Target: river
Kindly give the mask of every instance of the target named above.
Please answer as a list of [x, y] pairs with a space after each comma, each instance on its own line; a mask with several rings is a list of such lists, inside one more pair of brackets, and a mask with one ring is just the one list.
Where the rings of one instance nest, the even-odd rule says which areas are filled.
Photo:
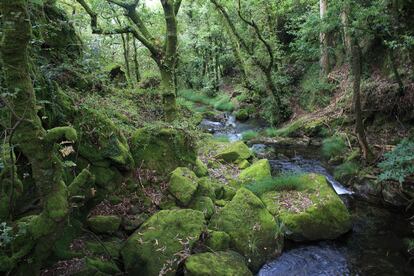
[[[288, 171], [299, 172], [313, 172], [325, 175], [328, 181], [343, 200], [351, 213], [353, 221], [353, 229], [349, 233], [338, 239], [331, 241], [323, 241], [308, 243], [298, 243], [287, 241], [282, 255], [264, 265], [259, 272], [258, 276], [293, 276], [367, 275], [372, 276], [382, 275], [386, 276], [395, 275], [414, 275], [414, 267], [408, 262], [408, 258], [405, 254], [406, 248], [404, 244], [404, 238], [412, 236], [412, 231], [410, 227], [409, 218], [400, 212], [394, 211], [386, 208], [381, 205], [374, 205], [361, 200], [350, 191], [333, 178], [330, 172], [330, 168], [323, 162], [317, 147], [298, 151], [293, 149], [285, 150], [282, 155], [274, 154], [270, 161], [273, 175]], [[218, 137], [225, 137], [232, 141], [242, 140], [242, 132], [250, 130], [259, 130], [264, 126], [256, 121], [250, 121], [243, 123], [237, 122], [232, 115], [226, 115], [226, 122], [217, 122], [204, 119], [201, 124], [202, 128], [213, 133]], [[268, 150], [264, 144], [252, 145], [252, 150], [259, 153]]]

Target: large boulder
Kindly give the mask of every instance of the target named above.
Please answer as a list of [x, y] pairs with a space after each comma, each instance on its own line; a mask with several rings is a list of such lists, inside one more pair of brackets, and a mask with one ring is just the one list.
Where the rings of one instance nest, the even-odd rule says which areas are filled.
[[130, 236], [121, 252], [126, 270], [129, 275], [142, 275], [149, 276], [162, 274], [163, 275], [174, 275], [181, 258], [190, 252], [193, 245], [199, 238], [200, 234], [206, 229], [204, 216], [202, 212], [188, 209], [182, 209], [178, 210], [162, 210], [152, 216], [135, 232]]
[[80, 155], [91, 163], [100, 166], [100, 163], [104, 162], [122, 169], [130, 169], [135, 165], [126, 139], [121, 132], [108, 117], [92, 109], [85, 108], [80, 110], [75, 118], [74, 124], [79, 136], [78, 151]]
[[92, 231], [99, 234], [112, 234], [118, 230], [120, 226], [121, 222], [121, 218], [117, 216], [111, 215], [99, 215], [88, 218], [87, 222]]
[[151, 127], [146, 127], [138, 130], [133, 134], [131, 144], [131, 151], [134, 159], [137, 165], [146, 168], [155, 170], [162, 175], [167, 175], [176, 168], [179, 167], [194, 166], [196, 163], [196, 152], [195, 143], [190, 135], [182, 130], [169, 128]]
[[270, 214], [261, 200], [251, 192], [245, 188], [241, 188], [237, 192], [233, 199], [222, 208], [220, 212], [213, 216], [208, 227], [213, 230], [223, 231], [229, 234], [231, 238], [231, 247], [241, 254], [247, 259], [249, 267], [255, 272], [268, 260], [276, 256], [281, 252], [283, 244], [283, 237], [274, 217]]
[[235, 162], [240, 162], [251, 157], [252, 155], [251, 151], [245, 143], [241, 141], [237, 141], [239, 142], [236, 142], [225, 145], [225, 147], [218, 151], [215, 157], [216, 159], [223, 160], [228, 163]]
[[327, 239], [334, 239], [350, 230], [352, 225], [351, 221], [351, 217], [346, 207], [342, 201], [332, 188], [327, 183], [325, 176], [313, 174], [308, 174], [301, 177], [305, 178], [304, 182], [308, 184], [303, 191], [291, 191], [269, 192], [262, 195], [262, 199], [270, 212], [282, 221], [286, 229], [286, 234], [288, 238], [297, 241], [309, 241]]
[[208, 253], [203, 253], [192, 255], [188, 257], [185, 263], [185, 275], [192, 276], [229, 276], [233, 275], [242, 276], [252, 276], [251, 272], [246, 265], [244, 258], [235, 252], [229, 251], [225, 252], [221, 251], [222, 252]]
[[239, 177], [240, 182], [244, 183], [260, 181], [261, 180], [271, 177], [271, 168], [268, 160], [267, 159], [263, 159], [254, 163], [249, 167], [248, 167], [240, 172]]
[[171, 194], [175, 197], [180, 205], [184, 206], [188, 206], [193, 196], [197, 190], [198, 186], [198, 179], [194, 172], [187, 168], [183, 167], [179, 167], [172, 172], [168, 189]]

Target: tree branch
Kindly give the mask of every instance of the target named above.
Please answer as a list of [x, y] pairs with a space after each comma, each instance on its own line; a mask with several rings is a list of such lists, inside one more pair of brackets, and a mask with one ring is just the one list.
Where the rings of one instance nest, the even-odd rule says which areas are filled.
[[91, 19], [91, 23], [90, 24], [92, 31], [93, 34], [106, 35], [122, 34], [127, 33], [131, 33], [131, 31], [129, 27], [119, 28], [108, 30], [101, 29], [98, 25], [98, 14], [91, 9], [85, 0], [76, 0], [84, 9], [87, 12]]

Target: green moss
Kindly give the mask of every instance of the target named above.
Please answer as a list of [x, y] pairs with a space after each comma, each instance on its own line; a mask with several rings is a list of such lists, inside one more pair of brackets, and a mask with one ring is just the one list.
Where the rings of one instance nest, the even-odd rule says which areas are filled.
[[245, 187], [254, 193], [258, 196], [270, 191], [286, 191], [297, 190], [299, 191], [305, 189], [306, 185], [308, 184], [306, 179], [301, 176], [303, 175], [297, 175], [293, 174], [293, 175], [288, 174], [272, 178], [265, 178], [259, 181], [246, 185]]
[[238, 178], [239, 179], [241, 183], [256, 182], [271, 177], [271, 170], [269, 162], [267, 159], [263, 159], [254, 163], [249, 167], [241, 171]]
[[87, 241], [85, 244], [85, 250], [95, 256], [105, 256], [110, 257], [116, 259], [118, 259], [120, 255], [120, 251], [122, 246], [122, 241], [118, 239], [115, 238], [108, 241], [96, 242], [98, 241]]
[[273, 137], [295, 137], [304, 135], [322, 137], [326, 135], [326, 131], [324, 123], [326, 119], [322, 118], [316, 118], [318, 119], [302, 117], [288, 124], [281, 128], [277, 129], [273, 128], [269, 128], [265, 130], [266, 135]]
[[285, 226], [288, 237], [296, 241], [309, 240], [334, 239], [350, 230], [351, 226], [351, 217], [346, 207], [339, 197], [327, 183], [325, 176], [312, 174], [302, 175], [303, 181], [307, 182], [306, 189], [302, 191], [294, 191], [272, 192], [265, 193], [261, 198], [271, 213], [282, 221]]
[[204, 178], [200, 178], [198, 182], [198, 188], [196, 192], [196, 196], [205, 196], [210, 198], [214, 200], [216, 197], [215, 187], [220, 184], [217, 183], [213, 181], [210, 178], [206, 177], [202, 177]]
[[46, 203], [45, 210], [48, 214], [51, 219], [58, 221], [62, 219], [67, 215], [69, 210], [68, 208], [68, 204], [67, 200], [68, 194], [65, 183], [61, 181], [56, 184], [57, 188], [54, 192], [49, 194], [46, 200]]
[[235, 114], [237, 120], [241, 121], [245, 121], [249, 119], [249, 113], [247, 109], [239, 109]]
[[253, 275], [249, 270], [246, 265], [245, 261], [242, 256], [234, 252], [229, 251], [227, 252], [203, 253], [192, 255], [186, 260], [185, 265], [185, 275], [194, 276], [206, 276], [210, 275], [219, 276], [228, 276], [232, 275], [243, 276], [251, 276]]
[[206, 219], [209, 219], [215, 212], [215, 206], [211, 198], [210, 197], [202, 196], [200, 197], [198, 197], [194, 198], [189, 207], [192, 209], [200, 211], [205, 215]]
[[184, 206], [188, 206], [196, 191], [198, 186], [198, 179], [194, 172], [187, 168], [181, 167], [175, 169], [171, 174], [170, 183], [168, 189], [169, 192], [177, 199], [178, 203]]
[[230, 236], [225, 232], [221, 231], [214, 231], [210, 230], [208, 233], [208, 237], [205, 242], [205, 244], [208, 248], [208, 249], [214, 251], [212, 252], [219, 251], [223, 251], [229, 249], [231, 240]]
[[283, 240], [278, 227], [274, 218], [268, 211], [260, 199], [247, 189], [241, 188], [236, 194], [233, 199], [222, 208], [220, 212], [213, 216], [208, 227], [212, 230], [223, 231], [229, 234], [231, 238], [231, 247], [244, 256], [249, 262], [249, 267], [255, 272], [268, 260], [272, 258], [281, 252]]
[[177, 167], [183, 167], [196, 164], [196, 153], [195, 144], [192, 137], [183, 131], [178, 129], [173, 129], [158, 127], [147, 127], [138, 130], [133, 134], [131, 148], [136, 165], [155, 170], [162, 175], [167, 175]]
[[104, 167], [92, 166], [90, 169], [91, 173], [95, 176], [95, 181], [97, 186], [105, 189], [110, 191], [114, 190], [117, 185], [121, 182], [122, 176], [120, 172], [114, 167]]
[[121, 223], [121, 218], [117, 216], [111, 215], [105, 216], [107, 215], [97, 215], [99, 216], [95, 216], [88, 218], [87, 223], [91, 230], [96, 233], [101, 234], [112, 234], [116, 232], [118, 230]]
[[95, 178], [93, 174], [87, 169], [83, 169], [76, 177], [68, 187], [68, 191], [70, 195], [71, 196], [75, 196], [77, 195], [84, 196], [87, 198], [91, 197], [90, 193], [90, 189], [95, 182]]
[[251, 165], [249, 161], [245, 160], [241, 161], [238, 165], [239, 168], [241, 169], [245, 169], [249, 167]]
[[194, 171], [198, 177], [203, 177], [208, 175], [208, 169], [206, 165], [198, 158], [197, 157], [196, 162], [194, 167]]
[[76, 141], [77, 139], [77, 133], [75, 129], [71, 127], [55, 127], [55, 128], [48, 130], [46, 134], [45, 139], [48, 143], [53, 143], [58, 141], [62, 139], [66, 139], [70, 141]]
[[220, 159], [230, 163], [230, 162], [234, 162], [238, 161], [241, 162], [242, 160], [250, 158], [252, 154], [250, 150], [244, 142], [240, 141], [232, 143], [231, 143], [227, 145], [217, 153], [215, 157], [216, 159]]
[[102, 260], [98, 258], [93, 258], [87, 257], [86, 259], [85, 268], [76, 275], [107, 275], [113, 275], [120, 274], [121, 272], [119, 268], [111, 261]]
[[179, 253], [190, 251], [193, 245], [198, 239], [200, 235], [205, 229], [205, 222], [203, 213], [198, 211], [187, 209], [182, 210], [164, 210], [157, 213], [144, 223], [134, 234], [130, 236], [121, 252], [127, 273], [131, 275], [158, 275], [161, 270], [167, 271], [166, 275], [175, 275], [175, 271], [180, 261]]
[[129, 147], [125, 138], [121, 132], [113, 123], [109, 118], [95, 110], [87, 108], [82, 108], [75, 117], [74, 125], [78, 132], [80, 137], [78, 147], [79, 154], [90, 162], [93, 163], [104, 161], [109, 161], [119, 168], [130, 169], [134, 166], [134, 162], [130, 152]]

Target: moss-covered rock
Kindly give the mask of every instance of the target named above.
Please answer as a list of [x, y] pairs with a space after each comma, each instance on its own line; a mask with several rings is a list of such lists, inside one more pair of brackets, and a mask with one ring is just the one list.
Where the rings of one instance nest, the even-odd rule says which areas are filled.
[[79, 276], [94, 276], [113, 275], [117, 275], [121, 273], [120, 269], [118, 268], [116, 264], [112, 261], [103, 260], [99, 258], [96, 258], [86, 257], [84, 267], [80, 269], [81, 270], [77, 272], [70, 275]]
[[146, 168], [153, 169], [159, 173], [166, 176], [177, 167], [193, 166], [196, 162], [196, 153], [195, 144], [192, 137], [182, 130], [158, 127], [148, 127], [137, 130], [133, 135], [131, 145], [131, 151], [136, 164], [141, 165]]
[[243, 169], [242, 170], [247, 168], [251, 165], [249, 161], [248, 160], [245, 160], [241, 161], [238, 165], [239, 169]]
[[251, 157], [252, 155], [251, 151], [245, 143], [241, 141], [231, 143], [227, 145], [222, 149], [218, 151], [215, 157], [216, 159], [223, 160], [226, 162], [240, 162]]
[[112, 234], [118, 230], [121, 223], [121, 218], [117, 216], [111, 215], [105, 216], [107, 215], [99, 215], [97, 216], [89, 217], [87, 221], [88, 225], [93, 232], [100, 234]]
[[240, 172], [239, 177], [240, 182], [245, 183], [250, 182], [254, 182], [258, 181], [271, 177], [271, 168], [268, 160], [267, 159], [263, 159], [254, 163], [249, 167], [245, 169]]
[[100, 242], [94, 241], [87, 241], [85, 244], [85, 251], [92, 255], [97, 256], [103, 256], [110, 257], [115, 259], [119, 259], [120, 251], [120, 250], [122, 246], [122, 241], [118, 239], [114, 238], [109, 240]]
[[198, 158], [197, 157], [196, 162], [194, 167], [194, 171], [198, 177], [204, 177], [208, 175], [208, 169], [206, 165]]
[[260, 199], [247, 189], [241, 188], [236, 194], [233, 199], [222, 208], [220, 212], [213, 216], [208, 227], [213, 230], [223, 231], [229, 234], [231, 238], [231, 247], [248, 259], [248, 266], [255, 272], [268, 260], [280, 253], [283, 245], [283, 237], [274, 217], [268, 211]]
[[192, 209], [200, 211], [204, 214], [207, 219], [211, 218], [211, 217], [215, 212], [215, 207], [214, 203], [210, 197], [202, 196], [194, 198], [189, 207]]
[[116, 167], [108, 167], [94, 166], [94, 165], [90, 167], [91, 174], [92, 173], [95, 177], [95, 182], [98, 187], [103, 188], [108, 191], [109, 190], [110, 191], [114, 190], [121, 181], [122, 179], [122, 175]]
[[162, 270], [166, 275], [174, 275], [180, 259], [179, 253], [189, 252], [194, 243], [198, 240], [200, 235], [205, 229], [205, 220], [202, 212], [189, 209], [182, 209], [180, 210], [163, 210], [155, 214], [147, 221], [132, 235], [128, 239], [121, 253], [122, 254], [126, 270], [131, 275], [159, 275]]
[[286, 234], [288, 238], [297, 241], [309, 240], [334, 239], [350, 230], [352, 225], [350, 215], [346, 207], [340, 198], [328, 184], [324, 175], [309, 174], [302, 177], [306, 179], [307, 186], [305, 190], [301, 191], [293, 191], [271, 192], [265, 193], [261, 198], [266, 205], [268, 210], [282, 221], [286, 229]]
[[210, 198], [213, 200], [217, 199], [216, 198], [215, 186], [219, 185], [221, 185], [213, 181], [210, 178], [206, 177], [202, 177], [204, 178], [200, 178], [198, 182], [198, 188], [196, 192], [196, 196], [205, 196]]
[[235, 114], [237, 120], [242, 121], [242, 122], [248, 120], [249, 118], [249, 113], [247, 109], [239, 109]]
[[203, 253], [192, 255], [186, 260], [185, 265], [185, 275], [194, 276], [228, 276], [232, 275], [243, 276], [251, 276], [253, 275], [246, 265], [244, 258], [235, 252], [229, 251], [226, 252], [222, 251], [221, 252], [209, 253]]
[[168, 190], [177, 200], [180, 205], [184, 206], [188, 206], [196, 191], [198, 186], [198, 179], [194, 172], [187, 168], [183, 167], [179, 167], [172, 172], [170, 180], [170, 184]]
[[109, 118], [95, 110], [86, 108], [79, 110], [75, 117], [74, 125], [78, 133], [79, 139], [78, 148], [79, 154], [93, 164], [98, 162], [107, 161], [111, 162], [113, 165], [123, 169], [131, 169], [134, 165], [134, 161], [130, 152], [128, 144], [126, 139], [118, 128], [113, 123]]
[[214, 251], [212, 252], [219, 251], [223, 251], [229, 249], [231, 240], [230, 236], [225, 232], [221, 231], [216, 231], [210, 230], [208, 233], [208, 237], [205, 242], [205, 244], [208, 248], [208, 249]]

